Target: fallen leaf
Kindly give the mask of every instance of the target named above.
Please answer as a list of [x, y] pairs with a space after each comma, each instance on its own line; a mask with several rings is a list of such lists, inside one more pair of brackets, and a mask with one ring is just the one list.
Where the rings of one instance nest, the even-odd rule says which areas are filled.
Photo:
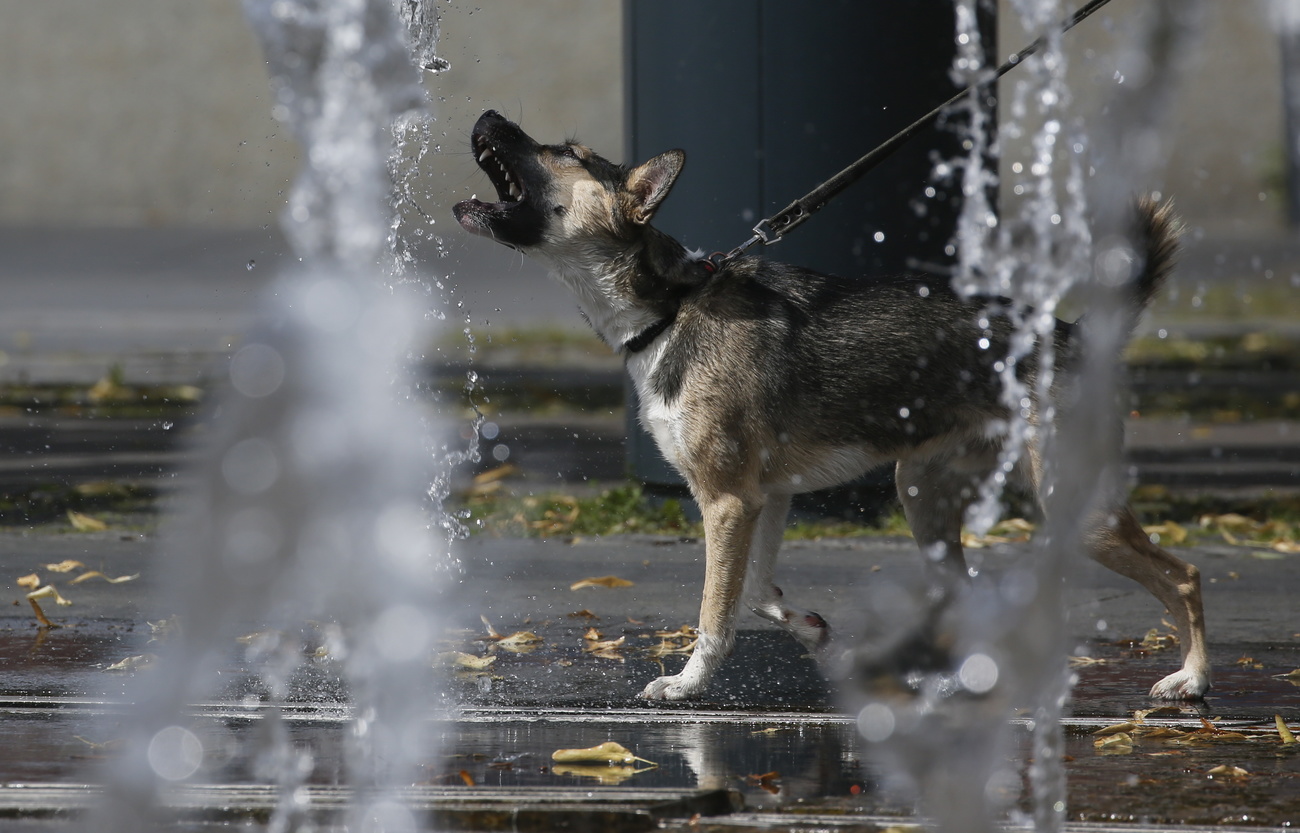
[[542, 637], [530, 631], [520, 631], [498, 639], [492, 646], [516, 653], [527, 653], [537, 649], [544, 641]]
[[44, 565], [47, 570], [52, 572], [63, 573], [69, 572], [75, 569], [81, 569], [85, 567], [84, 563], [73, 559], [67, 559], [56, 564], [48, 564]]
[[1099, 753], [1106, 754], [1123, 754], [1132, 753], [1133, 743], [1131, 735], [1122, 732], [1098, 738], [1093, 744]]
[[1233, 765], [1219, 765], [1207, 771], [1207, 775], [1219, 777], [1240, 778], [1248, 777], [1251, 774], [1243, 768]]
[[145, 654], [129, 656], [103, 669], [107, 672], [127, 672], [145, 669], [153, 666], [157, 659], [157, 655], [150, 653]]
[[140, 574], [126, 575], [114, 578], [110, 577], [99, 571], [88, 571], [71, 580], [69, 584], [77, 584], [83, 581], [93, 578], [102, 578], [107, 582], [111, 584], [123, 583], [137, 579]]
[[579, 581], [573, 584], [570, 589], [575, 591], [586, 587], [604, 587], [611, 588], [628, 587], [633, 586], [633, 582], [612, 575], [594, 578], [587, 578]]
[[54, 598], [57, 604], [61, 606], [70, 606], [72, 602], [61, 596], [56, 589], [51, 585], [47, 585], [27, 594], [28, 601], [32, 601], [44, 598]]
[[461, 779], [466, 786], [473, 787], [476, 785], [474, 778], [467, 770], [459, 770], [459, 775]]
[[1179, 643], [1177, 636], [1171, 633], [1161, 633], [1158, 629], [1152, 628], [1146, 634], [1140, 644], [1143, 649], [1152, 651], [1163, 650]]
[[585, 640], [594, 642], [602, 639], [602, 634], [596, 627], [591, 627], [584, 633], [583, 638]]
[[499, 481], [515, 474], [519, 471], [518, 467], [512, 464], [506, 464], [483, 472], [477, 475], [473, 479], [474, 485], [481, 486]]
[[1109, 660], [1102, 658], [1096, 658], [1084, 656], [1072, 656], [1068, 658], [1068, 665], [1071, 667], [1083, 667], [1109, 664]]
[[66, 513], [69, 520], [74, 529], [80, 532], [93, 532], [104, 531], [108, 529], [108, 525], [104, 522], [100, 520], [76, 511], [69, 509]]
[[40, 586], [40, 579], [38, 574], [34, 573], [18, 578], [15, 583], [19, 587], [33, 590]]
[[1143, 526], [1143, 530], [1150, 536], [1155, 536], [1160, 543], [1183, 544], [1187, 539], [1188, 533], [1185, 528], [1173, 521], [1167, 521], [1160, 524]]
[[244, 645], [252, 645], [261, 643], [272, 644], [283, 638], [284, 634], [282, 631], [271, 629], [260, 631], [245, 634], [235, 638], [237, 643]]
[[107, 753], [117, 751], [125, 747], [126, 742], [125, 738], [116, 738], [101, 742], [95, 742], [74, 734], [74, 739], [78, 740], [90, 747], [92, 751], [99, 753]]
[[780, 794], [780, 786], [775, 782], [781, 778], [779, 771], [773, 771], [759, 775], [747, 775], [746, 780], [750, 783], [758, 786], [771, 794], [776, 795]]
[[595, 620], [601, 618], [587, 609], [583, 609], [578, 611], [567, 614], [568, 618]]
[[610, 741], [593, 747], [578, 749], [564, 749], [556, 750], [552, 755], [552, 760], [561, 763], [587, 763], [628, 764], [639, 762], [658, 767], [656, 763], [634, 755], [631, 751], [616, 742]]
[[751, 732], [752, 735], [773, 735], [784, 732], [792, 731], [791, 729], [779, 727], [772, 727]]
[[1116, 724], [1096, 730], [1091, 734], [1099, 736], [1113, 735], [1123, 733], [1129, 733], [1138, 728], [1140, 724], [1133, 722], [1123, 722], [1125, 723]]
[[454, 665], [475, 670], [481, 670], [486, 668], [498, 659], [495, 655], [491, 655], [480, 657], [461, 652], [455, 652], [451, 658]]
[[1290, 729], [1279, 715], [1275, 715], [1275, 724], [1279, 735], [1283, 744], [1286, 745], [1295, 744], [1296, 740]]
[[1169, 727], [1153, 727], [1142, 732], [1142, 738], [1149, 739], [1162, 740], [1180, 738], [1185, 738], [1189, 733]]
[[584, 647], [584, 651], [591, 653], [613, 651], [623, 646], [626, 640], [625, 635], [613, 640], [595, 641], [588, 640], [591, 643]]

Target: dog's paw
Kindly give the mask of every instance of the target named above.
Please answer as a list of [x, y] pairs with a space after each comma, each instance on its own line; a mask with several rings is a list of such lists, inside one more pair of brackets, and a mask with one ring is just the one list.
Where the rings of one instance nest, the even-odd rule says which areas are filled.
[[1185, 669], [1181, 669], [1156, 683], [1152, 688], [1149, 695], [1152, 699], [1185, 701], [1202, 699], [1210, 687], [1208, 673]]
[[831, 641], [831, 629], [825, 618], [814, 612], [808, 611], [795, 616], [791, 616], [785, 624], [795, 638], [808, 650], [815, 653], [821, 650]]
[[696, 694], [702, 686], [697, 680], [693, 680], [684, 674], [659, 677], [647, 685], [640, 695], [640, 699], [674, 701], [688, 699]]

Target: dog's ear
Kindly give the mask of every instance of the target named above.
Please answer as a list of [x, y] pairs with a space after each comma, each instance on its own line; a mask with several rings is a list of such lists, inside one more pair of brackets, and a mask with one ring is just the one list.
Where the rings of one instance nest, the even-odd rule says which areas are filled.
[[633, 221], [640, 224], [647, 223], [670, 190], [685, 164], [685, 152], [676, 148], [658, 155], [630, 171], [626, 183], [627, 190], [633, 197], [635, 202], [630, 214]]

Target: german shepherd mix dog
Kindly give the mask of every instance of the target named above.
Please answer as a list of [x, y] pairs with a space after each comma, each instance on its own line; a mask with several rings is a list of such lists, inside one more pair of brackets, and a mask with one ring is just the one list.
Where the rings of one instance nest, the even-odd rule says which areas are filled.
[[[959, 536], [964, 512], [982, 478], [994, 469], [1002, 436], [990, 426], [1009, 418], [992, 364], [1005, 355], [1012, 326], [978, 301], [963, 300], [941, 280], [906, 277], [867, 281], [847, 280], [749, 256], [715, 266], [649, 223], [684, 166], [684, 152], [673, 149], [629, 170], [576, 143], [541, 145], [497, 112], [487, 111], [472, 129], [472, 151], [498, 192], [499, 202], [464, 200], [453, 207], [461, 227], [547, 262], [556, 278], [574, 292], [589, 323], [624, 358], [640, 399], [640, 418], [664, 455], [683, 475], [704, 516], [706, 567], [697, 646], [681, 674], [656, 678], [641, 694], [648, 699], [680, 700], [699, 694], [732, 649], [741, 595], [754, 612], [784, 628], [809, 650], [823, 647], [830, 632], [820, 615], [791, 605], [771, 581], [792, 495], [843, 483], [881, 464], [895, 462], [897, 491], [915, 538], [942, 581], [967, 575]], [[1210, 688], [1198, 570], [1153, 544], [1127, 506], [1099, 515], [1087, 542], [1093, 559], [1144, 586], [1171, 612], [1182, 640], [1182, 668], [1153, 685], [1151, 697], [1197, 700]], [[1134, 315], [1153, 295], [1170, 269], [1176, 249], [1176, 222], [1168, 208], [1143, 201], [1137, 215], [1144, 267], [1133, 283]], [[1057, 322], [1054, 349], [1064, 375], [1077, 361], [1071, 324]], [[1035, 489], [1042, 473], [1039, 454], [1032, 447], [1015, 475]], [[1024, 378], [1035, 392], [1033, 357], [1022, 362]]]

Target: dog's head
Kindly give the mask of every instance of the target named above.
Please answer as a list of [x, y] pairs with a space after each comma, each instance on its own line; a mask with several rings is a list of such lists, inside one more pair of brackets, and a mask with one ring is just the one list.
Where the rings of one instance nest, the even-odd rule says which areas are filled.
[[487, 111], [476, 121], [470, 147], [498, 193], [499, 201], [463, 200], [452, 209], [461, 227], [519, 250], [561, 259], [578, 249], [604, 248], [600, 242], [606, 242], [610, 251], [623, 249], [642, 232], [683, 168], [686, 154], [679, 150], [668, 151], [631, 170], [611, 162], [579, 144], [570, 142], [544, 146], [527, 135], [520, 127], [494, 111]]

